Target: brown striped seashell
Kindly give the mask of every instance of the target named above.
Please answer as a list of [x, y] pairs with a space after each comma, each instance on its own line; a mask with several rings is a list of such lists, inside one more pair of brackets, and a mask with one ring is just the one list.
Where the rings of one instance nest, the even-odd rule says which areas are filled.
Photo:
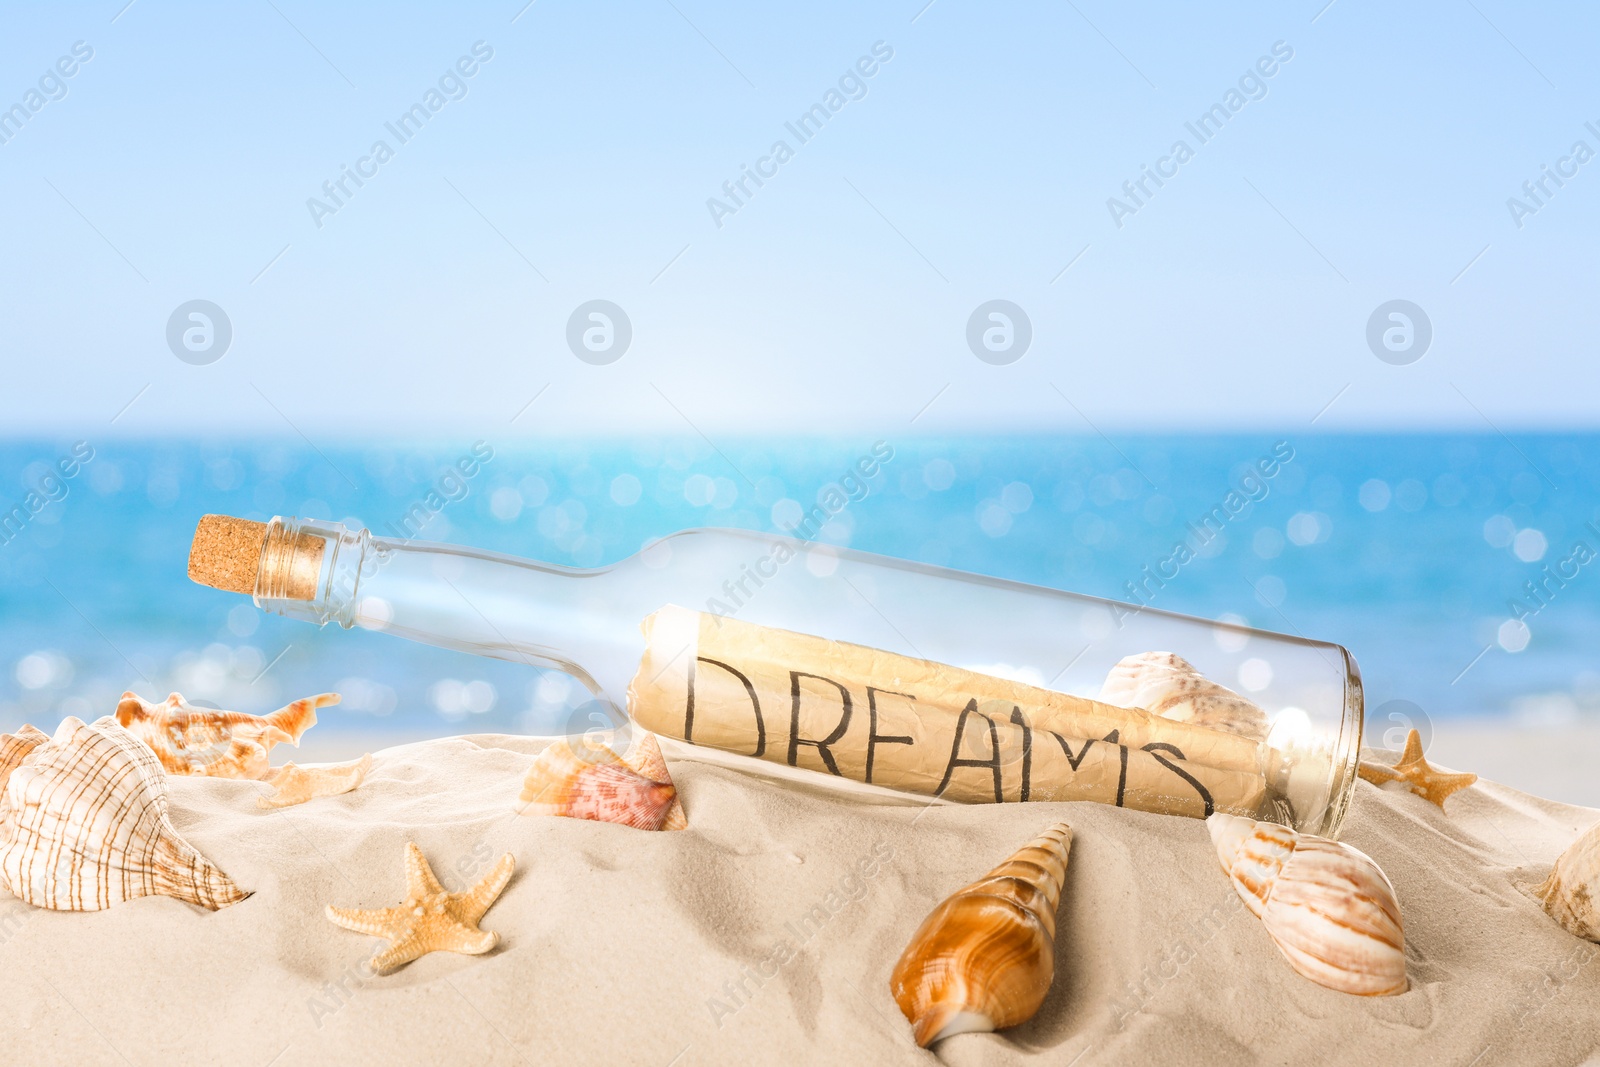
[[276, 743], [287, 742], [297, 746], [303, 733], [317, 722], [316, 710], [340, 702], [339, 694], [324, 694], [298, 700], [266, 716], [192, 707], [179, 693], [172, 693], [164, 702], [152, 705], [131, 692], [123, 693], [115, 719], [156, 753], [164, 769], [171, 774], [258, 780], [267, 772], [269, 754]]
[[1364, 996], [1399, 994], [1408, 988], [1400, 909], [1393, 887], [1378, 865], [1361, 851], [1335, 841], [1300, 833], [1279, 825], [1218, 813], [1206, 820], [1220, 862], [1247, 908], [1261, 920], [1272, 940], [1297, 973], [1333, 990]]
[[1102, 688], [1100, 701], [1124, 707], [1140, 708], [1168, 719], [1187, 722], [1257, 739], [1266, 739], [1269, 724], [1264, 711], [1250, 700], [1207, 678], [1185, 659], [1171, 652], [1152, 651], [1125, 657], [1112, 667]]
[[177, 834], [167, 814], [166, 777], [153, 751], [107, 716], [88, 726], [75, 717], [67, 717], [50, 740], [35, 747], [10, 774], [0, 806], [5, 826], [0, 841], [0, 882], [26, 903], [57, 910], [91, 911], [147, 895], [167, 895], [215, 910], [249, 896]]
[[15, 734], [0, 735], [0, 790], [2, 790], [12, 770], [38, 745], [49, 740], [49, 736], [31, 725], [24, 724]]
[[[49, 740], [49, 736], [31, 725], [25, 724], [14, 734], [0, 735], [0, 796], [3, 796], [4, 788], [10, 774], [35, 747]], [[0, 802], [0, 840], [4, 839], [7, 816], [4, 804]]]
[[978, 881], [960, 889], [940, 903], [918, 928], [891, 974], [890, 991], [903, 1014], [913, 1025], [916, 1043], [924, 1048], [953, 1034], [990, 1031], [1013, 1026], [1032, 1017], [1045, 999], [1053, 981], [1055, 920], [1067, 864], [1072, 832], [1066, 823], [1056, 823]]
[[1573, 935], [1587, 940], [1600, 942], [1600, 824], [1597, 824], [1568, 847], [1557, 860], [1549, 876], [1541, 885], [1529, 889], [1552, 918]]
[[540, 753], [526, 775], [519, 810], [522, 814], [559, 816], [616, 823], [646, 830], [663, 830], [678, 794], [670, 781], [658, 781], [639, 772], [622, 760], [615, 752], [602, 746], [585, 746], [582, 756], [564, 739], [555, 740]]

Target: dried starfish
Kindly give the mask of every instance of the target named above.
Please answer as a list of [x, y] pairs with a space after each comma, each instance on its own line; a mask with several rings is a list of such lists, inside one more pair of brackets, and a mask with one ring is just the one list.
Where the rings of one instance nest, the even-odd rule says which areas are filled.
[[1410, 791], [1419, 795], [1443, 809], [1444, 800], [1453, 794], [1475, 783], [1479, 777], [1472, 773], [1456, 773], [1441, 771], [1431, 766], [1423, 757], [1421, 739], [1418, 730], [1411, 728], [1400, 759], [1392, 767], [1368, 761], [1361, 761], [1359, 767], [1360, 777], [1379, 786], [1397, 780], [1405, 782]]
[[504, 854], [484, 878], [464, 893], [449, 893], [439, 883], [419, 848], [413, 843], [406, 844], [407, 895], [401, 906], [377, 910], [325, 908], [326, 918], [345, 929], [387, 939], [391, 946], [375, 955], [369, 964], [378, 974], [389, 972], [430, 952], [443, 950], [469, 954], [483, 954], [493, 948], [499, 939], [497, 933], [478, 929], [479, 921], [504, 889], [516, 865], [512, 854]]
[[280, 808], [300, 804], [314, 798], [337, 795], [355, 790], [363, 781], [372, 763], [371, 754], [366, 754], [357, 761], [326, 767], [302, 768], [291, 762], [272, 771], [261, 780], [276, 790], [271, 797], [263, 795], [257, 798], [257, 806], [264, 809]]

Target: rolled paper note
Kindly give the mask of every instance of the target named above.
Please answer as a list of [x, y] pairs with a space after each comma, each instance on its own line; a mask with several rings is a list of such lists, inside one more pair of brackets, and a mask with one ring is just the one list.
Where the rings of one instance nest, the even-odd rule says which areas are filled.
[[628, 692], [629, 712], [642, 727], [697, 744], [909, 792], [969, 802], [1090, 800], [1147, 811], [1201, 817], [1220, 811], [1254, 815], [1267, 794], [1262, 769], [1265, 746], [1251, 739], [929, 661], [668, 605], [643, 621], [646, 650]]

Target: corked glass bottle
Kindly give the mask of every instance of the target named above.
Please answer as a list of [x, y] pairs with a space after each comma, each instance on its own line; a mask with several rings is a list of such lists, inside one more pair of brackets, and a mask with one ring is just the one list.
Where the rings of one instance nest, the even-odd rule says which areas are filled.
[[[699, 529], [669, 536], [608, 568], [574, 569], [451, 545], [383, 538], [336, 523], [280, 518], [266, 524], [208, 515], [198, 528], [189, 571], [201, 583], [250, 594], [266, 610], [316, 623], [363, 627], [426, 643], [566, 671], [585, 685], [601, 707], [659, 734], [770, 763], [956, 801], [1091, 800], [1198, 818], [1217, 810], [1267, 818], [1328, 837], [1338, 834], [1355, 781], [1362, 725], [1362, 690], [1356, 663], [1335, 645], [779, 536], [727, 529]], [[1243, 676], [1253, 684], [1248, 698], [1218, 683]]]

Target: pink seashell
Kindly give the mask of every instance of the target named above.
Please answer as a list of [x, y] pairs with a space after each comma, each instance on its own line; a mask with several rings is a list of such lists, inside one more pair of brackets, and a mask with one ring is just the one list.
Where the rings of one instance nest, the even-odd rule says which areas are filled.
[[564, 739], [552, 742], [535, 760], [526, 777], [521, 796], [523, 814], [541, 814], [617, 823], [645, 830], [662, 830], [677, 798], [676, 790], [670, 781], [660, 782], [637, 772], [607, 747], [587, 748], [588, 758], [578, 755]]
[[[640, 739], [630, 754], [623, 761], [634, 770], [653, 781], [671, 784], [672, 780], [656, 736], [648, 732], [641, 732]], [[688, 825], [681, 796], [675, 796], [664, 821], [660, 829], [667, 831], [685, 829]]]

